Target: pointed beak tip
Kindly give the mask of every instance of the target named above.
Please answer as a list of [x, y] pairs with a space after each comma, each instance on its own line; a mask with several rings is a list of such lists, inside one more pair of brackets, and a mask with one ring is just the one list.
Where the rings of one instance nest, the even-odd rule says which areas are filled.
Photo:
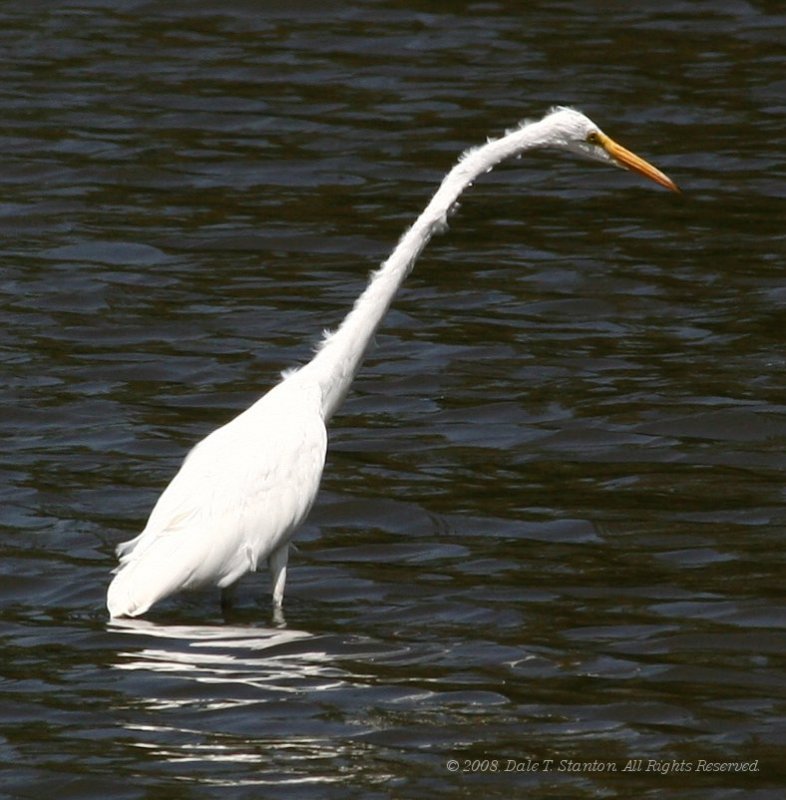
[[615, 141], [604, 135], [601, 141], [605, 150], [619, 166], [651, 180], [675, 193], [682, 194], [677, 184], [666, 175], [648, 162], [620, 145]]
[[663, 173], [660, 173], [658, 178], [651, 175], [646, 176], [653, 180], [672, 192], [678, 194], [682, 194], [682, 191], [678, 185], [670, 178]]

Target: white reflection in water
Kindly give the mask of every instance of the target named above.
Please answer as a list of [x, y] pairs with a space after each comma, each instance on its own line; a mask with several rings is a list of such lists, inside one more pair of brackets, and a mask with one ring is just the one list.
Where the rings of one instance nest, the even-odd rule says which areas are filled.
[[[320, 736], [320, 722], [313, 717], [319, 693], [348, 687], [361, 691], [369, 685], [366, 677], [336, 666], [336, 659], [374, 650], [369, 641], [342, 641], [284, 628], [162, 625], [143, 620], [114, 620], [109, 630], [127, 635], [135, 647], [119, 650], [113, 668], [150, 674], [142, 689], [149, 694], [135, 700], [132, 706], [143, 713], [143, 719], [127, 720], [123, 726], [133, 740], [129, 743], [145, 756], [183, 770], [178, 779], [217, 786], [311, 784], [341, 782], [347, 778], [344, 771], [314, 770], [314, 764], [355, 763], [368, 746], [360, 737], [335, 737], [327, 726]], [[272, 705], [277, 722], [275, 731], [266, 724], [266, 704]], [[241, 765], [254, 765], [253, 772], [238, 775], [236, 769]], [[289, 707], [287, 722], [282, 724], [281, 702]], [[373, 782], [387, 780], [385, 775], [373, 775]], [[361, 735], [365, 727], [361, 722], [353, 733]]]
[[[169, 673], [202, 684], [239, 685], [283, 693], [333, 689], [342, 684], [346, 672], [332, 664], [335, 657], [319, 646], [323, 639], [306, 632], [281, 628], [258, 628], [227, 626], [204, 626], [160, 625], [144, 620], [113, 621], [111, 628], [116, 631], [155, 639], [160, 645], [118, 652], [117, 669]], [[250, 699], [246, 697], [212, 704], [212, 708], [259, 702], [259, 697]], [[180, 704], [199, 701], [201, 708], [206, 708], [204, 695], [185, 700], [181, 698], [169, 702]]]
[[[280, 739], [252, 740], [241, 741], [234, 737], [226, 737], [224, 741], [166, 744], [170, 740], [189, 735], [197, 739], [205, 736], [203, 731], [149, 726], [127, 726], [127, 731], [158, 739], [161, 743], [137, 741], [134, 745], [156, 760], [183, 767], [183, 772], [177, 776], [185, 783], [192, 782], [202, 785], [230, 787], [247, 786], [284, 786], [347, 783], [351, 772], [347, 765], [355, 764], [372, 750], [371, 746], [360, 740], [337, 741], [326, 738], [300, 737], [288, 742]], [[365, 778], [370, 783], [385, 783], [392, 777], [388, 772], [378, 770]], [[196, 773], [186, 770], [187, 766], [198, 770], [201, 765], [205, 770]], [[250, 767], [250, 771], [238, 772], [237, 767]], [[346, 765], [345, 769], [334, 769], [338, 763]]]

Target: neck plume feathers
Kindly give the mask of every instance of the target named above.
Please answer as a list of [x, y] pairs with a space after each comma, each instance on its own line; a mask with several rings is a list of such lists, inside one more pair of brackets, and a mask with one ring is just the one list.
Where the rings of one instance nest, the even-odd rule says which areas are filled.
[[396, 293], [433, 235], [446, 230], [448, 218], [460, 195], [479, 177], [501, 162], [540, 144], [538, 133], [541, 122], [525, 125], [497, 139], [466, 152], [444, 179], [436, 193], [410, 229], [406, 231], [389, 257], [371, 276], [368, 285], [337, 330], [326, 335], [313, 360], [298, 371], [302, 377], [316, 381], [322, 391], [324, 420], [329, 419], [341, 404]]

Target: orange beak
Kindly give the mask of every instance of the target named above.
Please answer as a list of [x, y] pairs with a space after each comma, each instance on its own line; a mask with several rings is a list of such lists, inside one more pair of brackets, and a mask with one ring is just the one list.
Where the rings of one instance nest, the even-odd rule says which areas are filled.
[[620, 145], [603, 133], [598, 132], [597, 141], [618, 164], [623, 167], [655, 182], [675, 192], [680, 192], [679, 188], [669, 177], [646, 161]]

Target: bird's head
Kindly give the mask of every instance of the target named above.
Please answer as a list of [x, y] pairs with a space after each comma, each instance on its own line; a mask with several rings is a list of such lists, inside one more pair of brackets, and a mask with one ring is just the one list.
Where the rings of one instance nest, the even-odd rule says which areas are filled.
[[545, 127], [545, 136], [544, 145], [568, 150], [582, 157], [630, 170], [647, 178], [675, 192], [680, 191], [676, 184], [662, 172], [646, 161], [620, 145], [601, 131], [599, 127], [582, 113], [568, 107], [555, 107], [542, 121]]

